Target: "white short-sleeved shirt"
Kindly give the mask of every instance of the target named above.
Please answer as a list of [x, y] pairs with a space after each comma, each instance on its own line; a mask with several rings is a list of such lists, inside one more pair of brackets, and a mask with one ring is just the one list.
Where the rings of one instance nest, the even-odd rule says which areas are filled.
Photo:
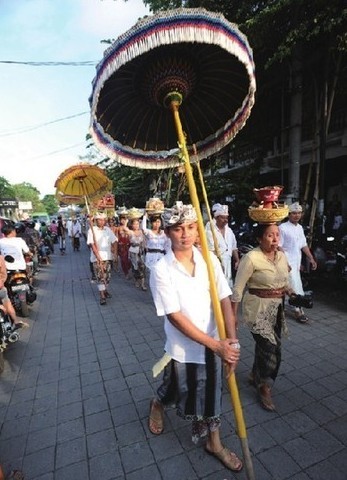
[[[182, 363], [205, 363], [205, 347], [187, 337], [171, 324], [166, 315], [180, 311], [195, 325], [202, 331], [213, 338], [218, 338], [218, 333], [212, 309], [207, 266], [201, 253], [193, 246], [193, 256], [195, 264], [195, 273], [192, 277], [177, 260], [171, 248], [165, 256], [152, 267], [150, 278], [150, 286], [158, 316], [165, 316], [164, 326], [166, 335], [165, 351], [174, 359]], [[225, 278], [218, 259], [214, 254], [210, 253], [212, 263], [214, 268], [217, 291], [219, 301], [231, 295], [231, 290]]]
[[16, 260], [12, 263], [6, 262], [6, 268], [9, 270], [26, 270], [26, 264], [23, 253], [29, 253], [29, 248], [25, 241], [20, 237], [5, 237], [0, 240], [0, 253], [5, 257], [6, 255], [10, 255]]
[[289, 221], [288, 221], [279, 225], [280, 235], [280, 245], [285, 253], [287, 257], [289, 265], [294, 269], [300, 266], [301, 262], [302, 253], [301, 251], [303, 247], [307, 246], [307, 243], [303, 228], [300, 224], [296, 224], [296, 225]]
[[[222, 256], [227, 256], [231, 257], [233, 250], [237, 250], [237, 243], [236, 238], [231, 228], [227, 224], [225, 227], [225, 232], [224, 236], [218, 228], [215, 220], [213, 220], [213, 225], [216, 238], [218, 243], [218, 247], [219, 251]], [[209, 250], [214, 251], [215, 248], [214, 243], [213, 235], [211, 229], [211, 225], [209, 221], [205, 228]]]
[[[87, 240], [87, 244], [90, 245], [96, 243], [100, 256], [103, 261], [112, 260], [113, 258], [111, 247], [114, 242], [118, 241], [117, 237], [109, 227], [100, 228], [96, 226], [93, 226], [94, 233], [96, 242], [94, 242], [93, 231], [92, 233], [91, 227], [88, 231]], [[91, 250], [90, 262], [94, 262], [97, 260], [92, 249]]]

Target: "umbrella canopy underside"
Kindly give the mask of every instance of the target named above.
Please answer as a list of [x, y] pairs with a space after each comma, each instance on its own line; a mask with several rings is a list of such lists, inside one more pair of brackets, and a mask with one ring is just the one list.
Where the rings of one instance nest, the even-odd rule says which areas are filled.
[[196, 145], [197, 155], [191, 150], [191, 161], [201, 160], [216, 152], [230, 142], [246, 121], [254, 104], [255, 80], [252, 53], [245, 36], [222, 16], [202, 9], [181, 9], [165, 12], [142, 20], [118, 39], [105, 53], [105, 57], [97, 68], [97, 74], [93, 82], [93, 92], [90, 100], [92, 113], [91, 134], [97, 146], [104, 154], [120, 163], [143, 168], [164, 168], [180, 165], [177, 136], [171, 112], [165, 103], [167, 93], [179, 92], [183, 99], [180, 109], [180, 116], [187, 139], [187, 145]]

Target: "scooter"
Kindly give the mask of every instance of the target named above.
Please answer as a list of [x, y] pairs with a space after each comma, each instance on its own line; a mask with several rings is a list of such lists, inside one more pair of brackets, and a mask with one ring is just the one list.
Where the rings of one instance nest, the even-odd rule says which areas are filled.
[[[8, 295], [17, 313], [21, 314], [24, 317], [28, 317], [29, 315], [28, 305], [32, 304], [36, 300], [37, 296], [33, 288], [30, 284], [29, 279], [25, 271], [17, 270], [7, 270], [7, 279], [5, 283], [8, 293]], [[5, 261], [9, 263], [13, 263], [14, 259], [11, 255], [5, 256]]]
[[0, 308], [0, 375], [4, 369], [4, 361], [3, 354], [6, 349], [8, 344], [17, 342], [19, 340], [20, 336], [17, 330], [13, 331], [12, 328], [13, 326], [10, 318], [2, 308]]

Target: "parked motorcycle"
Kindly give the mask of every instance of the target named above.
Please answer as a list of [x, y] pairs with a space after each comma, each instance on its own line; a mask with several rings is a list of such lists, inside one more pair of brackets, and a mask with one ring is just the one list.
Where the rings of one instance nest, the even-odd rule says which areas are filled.
[[12, 328], [13, 326], [10, 318], [3, 309], [0, 309], [0, 375], [4, 369], [4, 361], [3, 354], [6, 349], [8, 344], [17, 342], [20, 337], [18, 331], [13, 331]]
[[347, 282], [347, 235], [344, 235], [341, 239], [338, 245], [336, 255], [336, 268], [338, 277]]
[[[17, 270], [7, 270], [7, 279], [5, 283], [8, 293], [8, 295], [17, 313], [22, 315], [24, 317], [28, 317], [29, 315], [28, 305], [30, 305], [36, 300], [37, 296], [33, 288], [30, 284], [29, 279], [25, 271]], [[11, 255], [5, 256], [5, 261], [9, 263], [13, 263], [14, 259]]]

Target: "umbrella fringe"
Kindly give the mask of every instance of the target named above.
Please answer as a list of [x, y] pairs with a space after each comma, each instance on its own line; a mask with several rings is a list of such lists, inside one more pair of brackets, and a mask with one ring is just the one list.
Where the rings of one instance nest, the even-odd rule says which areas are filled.
[[141, 20], [128, 31], [122, 35], [105, 51], [104, 58], [97, 66], [97, 74], [93, 81], [93, 93], [90, 99], [91, 107], [91, 121], [90, 132], [98, 148], [110, 158], [122, 164], [134, 167], [149, 169], [169, 168], [180, 164], [176, 149], [165, 151], [145, 151], [125, 146], [108, 135], [97, 120], [96, 115], [97, 106], [100, 93], [106, 81], [123, 66], [140, 56], [160, 46], [182, 43], [199, 43], [217, 45], [237, 58], [245, 67], [249, 80], [248, 92], [241, 105], [232, 118], [216, 132], [202, 141], [196, 143], [199, 150], [199, 156], [191, 155], [192, 162], [206, 158], [227, 145], [244, 125], [249, 116], [255, 100], [256, 83], [255, 79], [253, 55], [246, 36], [240, 32], [236, 25], [226, 20], [222, 14], [210, 12], [204, 9], [181, 9], [165, 11]]

